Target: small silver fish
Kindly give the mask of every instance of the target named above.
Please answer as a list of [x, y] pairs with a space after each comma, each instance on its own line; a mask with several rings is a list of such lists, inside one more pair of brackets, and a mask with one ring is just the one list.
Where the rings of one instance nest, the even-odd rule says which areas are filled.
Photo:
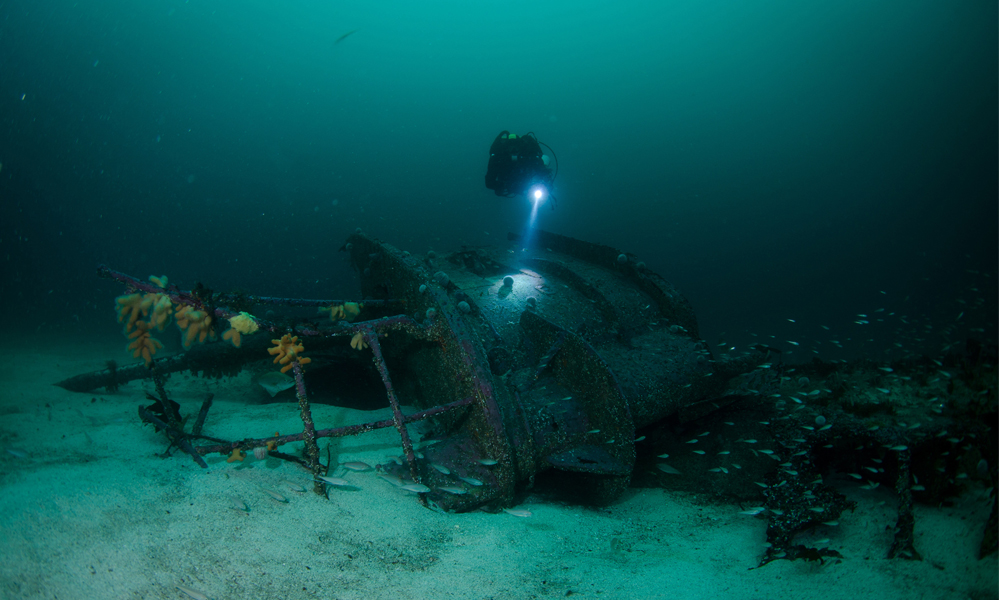
[[288, 502], [287, 498], [281, 494], [272, 490], [266, 488], [262, 490], [267, 494], [273, 499], [279, 502], [284, 503]]
[[352, 485], [346, 480], [341, 478], [335, 477], [321, 476], [317, 476], [317, 480], [318, 479], [330, 485], [338, 487], [347, 487]]
[[531, 517], [532, 513], [528, 510], [522, 509], [518, 509], [504, 508], [503, 511], [513, 516], [526, 518], [527, 517]]
[[403, 482], [400, 477], [386, 473], [379, 473], [378, 476], [384, 480], [392, 484], [397, 487], [403, 486]]
[[179, 585], [176, 585], [176, 589], [182, 592], [191, 598], [195, 600], [211, 600], [209, 596], [202, 592], [194, 589]]
[[420, 494], [429, 492], [431, 490], [427, 486], [419, 483], [411, 483], [404, 485], [400, 486], [400, 490], [401, 489], [411, 492]]
[[291, 481], [285, 480], [283, 483], [291, 490], [298, 493], [302, 493], [306, 492], [306, 488], [296, 483]]

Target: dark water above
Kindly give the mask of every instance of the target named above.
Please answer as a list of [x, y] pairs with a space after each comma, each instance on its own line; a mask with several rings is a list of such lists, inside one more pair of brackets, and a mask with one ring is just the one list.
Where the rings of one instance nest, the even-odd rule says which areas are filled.
[[103, 331], [117, 328], [111, 308], [119, 287], [93, 276], [99, 262], [140, 277], [164, 273], [184, 288], [202, 281], [214, 289], [317, 298], [352, 296], [357, 282], [338, 246], [357, 227], [412, 253], [498, 243], [525, 225], [530, 208], [524, 198], [498, 198], [483, 185], [489, 146], [498, 131], [533, 132], [558, 153], [557, 206], [540, 212], [539, 227], [635, 253], [687, 295], [712, 346], [768, 341], [797, 352], [793, 358], [901, 357], [906, 351], [936, 354], [973, 336], [997, 340], [997, 140], [994, 4], [920, 1], [607, 3], [603, 2], [403, 3], [122, 2], [74, 3], [36, 0], [0, 3], [0, 287], [5, 331]]

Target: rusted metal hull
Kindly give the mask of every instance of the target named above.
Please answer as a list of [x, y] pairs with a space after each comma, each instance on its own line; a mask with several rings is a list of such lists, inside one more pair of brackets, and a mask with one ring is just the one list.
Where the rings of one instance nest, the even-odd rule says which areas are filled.
[[[577, 475], [589, 502], [606, 503], [615, 499], [628, 486], [635, 460], [635, 429], [724, 393], [730, 379], [752, 369], [762, 358], [721, 365], [726, 377], [715, 377], [721, 369], [697, 334], [697, 323], [689, 303], [671, 286], [632, 257], [610, 248], [550, 234], [539, 233], [540, 252], [521, 252], [511, 248], [481, 248], [440, 256], [414, 256], [359, 233], [351, 236], [347, 245], [366, 297], [402, 300], [411, 319], [433, 325], [433, 343], [388, 339], [381, 344], [391, 370], [405, 374], [405, 381], [393, 377], [402, 404], [422, 409], [467, 397], [475, 399], [467, 409], [443, 415], [425, 434], [419, 469], [420, 481], [432, 489], [425, 497], [442, 509], [461, 511], [483, 506], [505, 507], [539, 473], [552, 468]], [[406, 467], [391, 462], [379, 468], [406, 477]]]

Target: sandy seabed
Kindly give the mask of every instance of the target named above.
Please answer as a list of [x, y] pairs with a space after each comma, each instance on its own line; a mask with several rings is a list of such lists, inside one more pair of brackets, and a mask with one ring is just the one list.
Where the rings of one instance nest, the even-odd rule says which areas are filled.
[[[916, 544], [923, 561], [885, 559], [892, 538], [895, 498], [891, 491], [842, 490], [860, 505], [827, 536], [844, 558], [823, 563], [779, 560], [756, 569], [763, 554], [765, 520], [740, 514], [741, 508], [670, 490], [632, 488], [611, 507], [595, 508], [559, 504], [530, 494], [519, 508], [532, 511], [526, 519], [503, 513], [441, 514], [422, 507], [414, 498], [368, 471], [343, 475], [354, 487], [330, 490], [330, 499], [293, 491], [294, 486], [311, 487], [309, 474], [294, 464], [270, 458], [228, 464], [224, 456], [207, 456], [208, 469], [201, 469], [184, 453], [161, 459], [166, 437], [141, 424], [136, 413], [152, 383], [132, 382], [114, 393], [74, 394], [51, 384], [64, 378], [104, 367], [106, 358], [124, 359], [123, 344], [32, 340], [5, 344], [0, 371], [0, 531], [4, 543], [0, 565], [0, 597], [7, 599], [185, 599], [179, 584], [215, 599], [519, 599], [539, 598], [670, 599], [720, 598], [769, 600], [814, 598], [961, 599], [998, 597], [998, 557], [975, 558], [991, 502], [983, 490], [973, 490], [947, 508], [917, 507]], [[260, 437], [301, 430], [295, 403], [261, 403], [266, 394], [245, 373], [232, 379], [208, 380], [175, 374], [167, 387], [183, 414], [196, 413], [207, 392], [216, 395], [204, 432], [224, 438]], [[399, 452], [397, 432], [387, 429], [332, 442], [335, 462], [362, 461], [374, 465]], [[313, 415], [320, 428], [388, 418], [388, 410], [367, 412], [317, 404]], [[264, 490], [277, 491], [289, 501], [279, 503]]]

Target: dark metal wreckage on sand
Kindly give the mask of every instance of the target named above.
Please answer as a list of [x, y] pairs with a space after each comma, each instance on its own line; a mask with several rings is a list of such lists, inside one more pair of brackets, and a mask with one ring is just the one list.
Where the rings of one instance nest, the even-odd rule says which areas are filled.
[[[835, 365], [818, 361], [792, 369], [781, 363], [781, 352], [762, 346], [740, 356], [715, 356], [699, 336], [694, 311], [683, 295], [632, 255], [608, 247], [536, 231], [537, 253], [490, 247], [468, 248], [447, 255], [413, 255], [358, 232], [343, 247], [360, 278], [361, 294], [355, 301], [276, 298], [213, 292], [201, 285], [187, 292], [156, 276], [147, 283], [101, 266], [99, 273], [128, 287], [116, 304], [138, 364], [79, 375], [57, 384], [70, 390], [114, 389], [132, 379], [153, 378], [158, 386], [153, 405], [139, 407], [140, 419], [165, 432], [171, 443], [205, 466], [204, 455], [219, 453], [240, 462], [250, 453], [300, 462], [313, 473], [318, 494], [342, 481], [330, 477], [316, 440], [395, 427], [404, 453], [375, 468], [384, 479], [412, 491], [428, 507], [441, 511], [498, 510], [513, 507], [528, 490], [556, 494], [563, 500], [600, 505], [614, 502], [631, 484], [692, 491], [743, 504], [747, 518], [768, 518], [767, 547], [761, 564], [780, 558], [822, 561], [840, 555], [828, 546], [808, 547], [795, 538], [800, 533], [835, 528], [844, 511], [856, 507], [841, 491], [846, 484], [873, 490], [881, 484], [896, 490], [898, 515], [889, 557], [920, 559], [913, 542], [913, 502], [942, 504], [975, 481], [996, 490], [996, 362], [976, 344], [938, 364], [917, 360], [886, 367], [867, 361]], [[209, 399], [190, 429], [163, 387], [166, 374], [185, 370], [219, 378], [262, 363], [291, 375], [304, 428], [297, 434], [227, 440], [210, 437]], [[313, 421], [311, 402], [322, 401], [332, 385], [353, 391], [357, 408], [390, 408], [390, 419], [328, 429]], [[185, 352], [161, 359], [155, 334], [173, 324], [181, 329]], [[980, 550], [984, 555], [997, 549], [996, 495]], [[948, 389], [926, 402], [933, 372], [948, 372]], [[325, 314], [300, 316], [305, 307], [320, 308]]]

